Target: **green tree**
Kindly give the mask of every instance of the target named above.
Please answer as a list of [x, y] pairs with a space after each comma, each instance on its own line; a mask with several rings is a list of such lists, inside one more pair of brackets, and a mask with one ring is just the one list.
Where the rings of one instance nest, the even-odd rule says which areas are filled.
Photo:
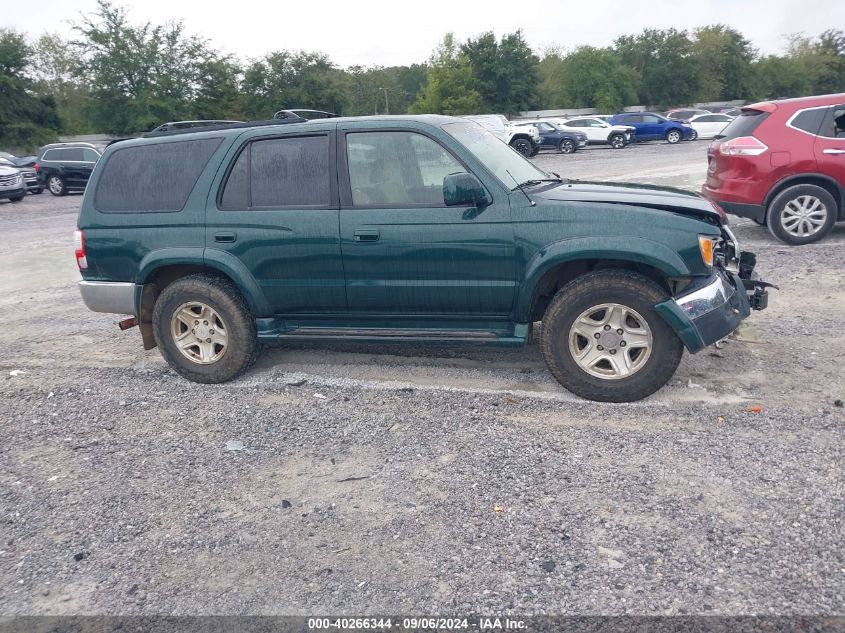
[[693, 103], [698, 94], [697, 63], [694, 54], [692, 42], [685, 31], [645, 29], [641, 34], [621, 36], [615, 42], [615, 48], [622, 63], [634, 70], [639, 78], [638, 93], [638, 101], [643, 105], [665, 106]]
[[71, 44], [56, 34], [44, 34], [35, 42], [30, 59], [30, 66], [36, 82], [37, 93], [55, 98], [63, 133], [69, 135], [86, 134], [96, 131], [89, 121], [88, 113], [90, 92]]
[[483, 109], [484, 103], [482, 96], [475, 88], [475, 80], [469, 60], [461, 53], [452, 33], [447, 33], [431, 57], [426, 74], [426, 82], [409, 111], [415, 113], [436, 113], [454, 115], [477, 113]]
[[698, 66], [696, 74], [699, 82], [697, 98], [702, 101], [731, 100], [752, 98], [755, 87], [752, 66], [757, 54], [750, 42], [737, 31], [725, 25], [712, 25], [698, 28], [694, 33], [693, 50]]
[[636, 73], [631, 69], [622, 65], [615, 53], [609, 49], [599, 49], [584, 45], [562, 59], [560, 101], [568, 107], [585, 108], [595, 108], [602, 112], [612, 113], [621, 110], [623, 106], [635, 103], [637, 98], [636, 85]]
[[40, 95], [34, 90], [35, 84], [32, 78], [27, 72], [27, 67], [32, 51], [23, 35], [10, 29], [0, 29], [0, 144], [5, 149], [20, 151], [31, 151], [38, 145], [54, 140], [60, 128], [60, 124], [55, 101], [51, 95]]
[[539, 59], [532, 51], [525, 40], [521, 30], [503, 36], [498, 43], [492, 32], [487, 32], [474, 39], [470, 39], [459, 48], [469, 62], [475, 82], [475, 88], [482, 98], [487, 109], [498, 112], [511, 114], [530, 109], [538, 104], [538, 93], [537, 86], [539, 82], [538, 67]]

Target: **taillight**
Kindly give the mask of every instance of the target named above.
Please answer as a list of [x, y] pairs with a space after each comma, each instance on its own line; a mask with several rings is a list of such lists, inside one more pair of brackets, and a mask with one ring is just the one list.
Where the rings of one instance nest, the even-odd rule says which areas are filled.
[[80, 271], [86, 270], [88, 266], [85, 252], [84, 231], [78, 230], [74, 232], [75, 250], [75, 255], [78, 267]]
[[738, 137], [724, 142], [719, 146], [719, 153], [728, 156], [757, 156], [767, 151], [768, 147], [755, 137], [751, 136]]
[[38, 163], [34, 163], [33, 167], [36, 173], [37, 173], [40, 171], [40, 167]]

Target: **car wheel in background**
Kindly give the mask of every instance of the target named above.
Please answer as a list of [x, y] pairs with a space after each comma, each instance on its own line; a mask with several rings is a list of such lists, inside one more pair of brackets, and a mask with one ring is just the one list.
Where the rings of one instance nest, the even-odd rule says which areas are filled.
[[792, 245], [802, 245], [818, 241], [830, 232], [835, 223], [838, 212], [836, 201], [828, 191], [815, 185], [802, 184], [789, 187], [776, 196], [768, 206], [766, 223], [772, 235], [783, 242]]
[[549, 305], [543, 318], [541, 348], [549, 370], [562, 385], [575, 394], [591, 400], [610, 402], [627, 402], [641, 399], [663, 387], [673, 375], [683, 355], [683, 344], [673, 330], [655, 311], [654, 306], [667, 298], [668, 293], [651, 280], [637, 273], [624, 270], [603, 270], [588, 273], [572, 281], [559, 290]]
[[665, 140], [670, 144], [676, 144], [682, 140], [682, 135], [680, 131], [676, 129], [672, 129], [667, 132], [665, 136]]
[[620, 149], [626, 147], [626, 142], [624, 136], [621, 134], [615, 134], [610, 136], [609, 142], [610, 146], [615, 149]]
[[36, 195], [43, 193], [44, 190], [43, 187], [39, 187], [31, 192]]
[[15, 196], [17, 197], [13, 197], [9, 198], [10, 202], [19, 202], [23, 200], [24, 198], [24, 196]]
[[692, 132], [689, 140], [694, 141], [698, 139], [698, 135], [697, 131], [693, 130]]
[[559, 152], [566, 154], [572, 153], [576, 151], [575, 144], [570, 139], [564, 139], [559, 142], [558, 148]]
[[533, 150], [532, 144], [528, 140], [524, 139], [517, 139], [511, 142], [511, 146], [517, 151], [521, 154], [526, 157], [531, 157]]
[[58, 176], [53, 175], [48, 178], [47, 183], [47, 187], [53, 195], [58, 196], [62, 196], [67, 193], [66, 186], [62, 178]]
[[257, 356], [258, 345], [255, 322], [243, 297], [234, 285], [227, 280], [206, 274], [198, 274], [179, 279], [166, 287], [156, 300], [152, 318], [155, 340], [165, 360], [178, 374], [191, 381], [211, 384], [224, 382], [233, 378], [249, 367]]

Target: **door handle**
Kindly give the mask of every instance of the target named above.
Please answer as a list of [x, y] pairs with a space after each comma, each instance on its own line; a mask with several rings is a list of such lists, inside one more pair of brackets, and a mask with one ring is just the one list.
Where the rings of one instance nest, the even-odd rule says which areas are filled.
[[824, 149], [823, 152], [825, 154], [845, 154], [845, 149], [839, 149], [833, 148], [835, 149]]
[[222, 232], [214, 234], [214, 241], [218, 243], [233, 243], [237, 240], [237, 236], [235, 232]]
[[354, 241], [359, 242], [373, 242], [378, 240], [380, 236], [379, 230], [367, 230], [359, 229], [354, 232]]

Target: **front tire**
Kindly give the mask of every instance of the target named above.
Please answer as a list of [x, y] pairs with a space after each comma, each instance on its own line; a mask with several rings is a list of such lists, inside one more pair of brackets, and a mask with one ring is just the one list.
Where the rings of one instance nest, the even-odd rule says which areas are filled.
[[768, 206], [766, 223], [771, 234], [776, 238], [790, 245], [803, 245], [819, 241], [833, 229], [838, 213], [836, 201], [828, 191], [815, 185], [802, 184], [789, 187], [776, 196]]
[[625, 137], [621, 134], [615, 134], [610, 137], [609, 141], [609, 145], [614, 149], [621, 149], [626, 146]]
[[526, 139], [517, 139], [512, 141], [511, 145], [514, 149], [527, 158], [531, 156], [533, 151], [532, 144]]
[[682, 139], [682, 135], [680, 131], [676, 129], [671, 129], [666, 133], [665, 138], [666, 142], [670, 144], [675, 144], [679, 143]]
[[213, 384], [225, 382], [245, 371], [255, 360], [258, 348], [255, 321], [244, 299], [236, 287], [228, 280], [206, 274], [197, 274], [178, 279], [166, 287], [158, 297], [153, 312], [153, 328], [156, 342], [164, 359], [181, 376], [194, 382]]
[[24, 199], [24, 196], [15, 196], [17, 197], [12, 197], [8, 199], [13, 203], [20, 202]]
[[683, 344], [673, 330], [655, 311], [654, 306], [667, 298], [667, 293], [653, 281], [637, 273], [623, 270], [604, 270], [588, 273], [574, 280], [559, 290], [548, 307], [543, 319], [541, 347], [548, 368], [558, 381], [571, 392], [586, 399], [605, 402], [628, 402], [645, 398], [661, 388], [672, 378], [683, 354]]
[[560, 153], [567, 154], [573, 153], [576, 151], [576, 147], [572, 140], [564, 139], [559, 142], [558, 149]]
[[48, 177], [47, 183], [47, 187], [50, 192], [55, 196], [63, 196], [67, 194], [67, 191], [65, 183], [61, 177], [55, 175]]

